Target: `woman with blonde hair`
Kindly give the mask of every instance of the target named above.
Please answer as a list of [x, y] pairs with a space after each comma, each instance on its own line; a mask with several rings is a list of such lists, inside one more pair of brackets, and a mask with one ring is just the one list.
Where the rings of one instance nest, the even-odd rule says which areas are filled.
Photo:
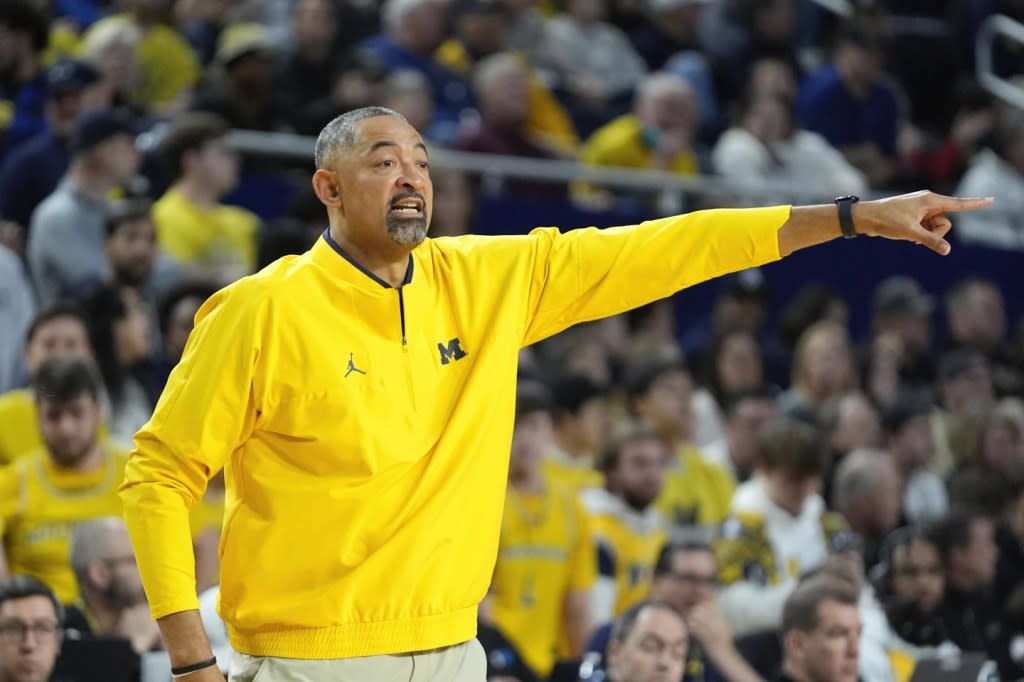
[[811, 325], [801, 334], [795, 350], [790, 389], [780, 396], [779, 409], [787, 415], [814, 419], [829, 400], [857, 388], [857, 374], [849, 334], [844, 326], [831, 320], [824, 320]]

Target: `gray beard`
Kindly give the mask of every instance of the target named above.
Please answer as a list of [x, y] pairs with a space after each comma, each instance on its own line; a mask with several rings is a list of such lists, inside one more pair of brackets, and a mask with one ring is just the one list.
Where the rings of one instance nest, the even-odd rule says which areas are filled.
[[426, 238], [428, 222], [425, 218], [405, 218], [389, 215], [386, 221], [387, 234], [393, 242], [405, 246], [416, 246]]

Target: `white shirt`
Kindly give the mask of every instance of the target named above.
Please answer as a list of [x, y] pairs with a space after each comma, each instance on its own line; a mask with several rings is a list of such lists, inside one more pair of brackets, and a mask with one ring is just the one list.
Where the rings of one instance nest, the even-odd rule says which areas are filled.
[[991, 150], [983, 150], [976, 155], [956, 191], [959, 196], [999, 196], [998, 203], [989, 210], [961, 214], [954, 217], [956, 228], [955, 233], [961, 240], [998, 248], [1024, 250], [1024, 221], [1020, 217], [1024, 207], [1024, 176]]

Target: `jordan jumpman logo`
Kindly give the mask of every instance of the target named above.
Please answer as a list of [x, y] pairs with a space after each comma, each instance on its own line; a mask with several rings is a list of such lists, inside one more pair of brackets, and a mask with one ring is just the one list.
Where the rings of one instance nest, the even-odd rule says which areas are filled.
[[343, 378], [347, 378], [352, 372], [354, 372], [365, 375], [368, 374], [363, 370], [358, 368], [354, 363], [354, 354], [350, 352], [350, 358], [348, 362], [348, 367], [346, 372]]

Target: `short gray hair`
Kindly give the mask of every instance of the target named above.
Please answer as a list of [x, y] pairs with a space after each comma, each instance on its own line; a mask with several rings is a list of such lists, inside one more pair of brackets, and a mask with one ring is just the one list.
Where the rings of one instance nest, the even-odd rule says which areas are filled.
[[882, 471], [884, 467], [893, 465], [892, 457], [889, 453], [874, 449], [866, 448], [858, 448], [846, 455], [839, 464], [833, 486], [833, 503], [838, 511], [845, 513], [852, 501], [861, 491], [876, 487], [879, 480], [883, 475]]
[[315, 147], [315, 164], [317, 169], [324, 169], [327, 163], [337, 152], [350, 147], [354, 144], [356, 137], [356, 125], [365, 119], [383, 116], [392, 116], [406, 122], [406, 117], [396, 111], [384, 107], [374, 106], [352, 110], [335, 118], [323, 128], [317, 139]]
[[88, 567], [93, 561], [105, 558], [109, 548], [109, 539], [114, 529], [124, 526], [124, 521], [119, 517], [110, 516], [97, 518], [76, 525], [72, 532], [70, 547], [70, 564], [81, 589], [88, 584]]

